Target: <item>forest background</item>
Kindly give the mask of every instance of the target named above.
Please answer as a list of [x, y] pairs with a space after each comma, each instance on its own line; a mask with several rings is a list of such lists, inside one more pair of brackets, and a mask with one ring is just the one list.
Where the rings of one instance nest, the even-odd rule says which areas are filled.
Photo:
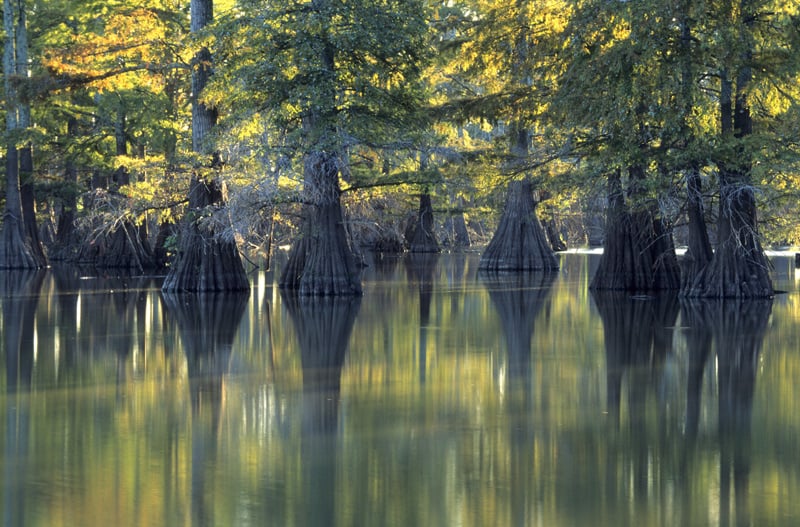
[[[648, 233], [627, 233], [654, 248], [666, 238], [688, 248], [695, 261], [733, 231], [737, 247], [759, 252], [762, 245], [799, 245], [798, 190], [800, 147], [800, 5], [782, 0], [635, 1], [477, 0], [435, 2], [419, 0], [218, 1], [200, 0], [4, 0], [5, 186], [0, 268], [33, 268], [61, 262], [140, 270], [161, 267], [182, 253], [180, 222], [202, 227], [221, 243], [233, 244], [246, 261], [265, 267], [276, 247], [312, 239], [303, 225], [309, 203], [321, 211], [327, 194], [341, 200], [344, 235], [354, 249], [430, 251], [486, 244], [498, 226], [507, 191], [529, 193], [551, 248], [606, 244], [620, 239], [620, 225], [647, 225]], [[694, 296], [763, 296], [772, 286], [718, 293], [699, 287], [728, 271], [697, 268], [680, 286]], [[645, 283], [607, 284], [610, 289], [679, 288], [667, 272], [667, 279], [644, 277]], [[322, 293], [350, 291], [354, 284], [332, 285], [288, 284]], [[191, 202], [198, 181], [210, 192], [204, 200]], [[206, 126], [198, 137], [199, 109], [205, 110]], [[758, 259], [736, 281], [745, 283]], [[660, 247], [651, 260], [660, 261], [666, 249]]]

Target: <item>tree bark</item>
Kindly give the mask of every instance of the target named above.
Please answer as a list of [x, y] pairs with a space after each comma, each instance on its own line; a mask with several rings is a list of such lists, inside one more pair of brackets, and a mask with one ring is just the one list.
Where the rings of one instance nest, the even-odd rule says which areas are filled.
[[[32, 144], [28, 141], [19, 151], [19, 168], [20, 190], [25, 234], [38, 267], [47, 267], [47, 258], [39, 234], [36, 215], [36, 206], [33, 183], [34, 172]], [[20, 1], [16, 31], [16, 63], [15, 70], [18, 79], [29, 79], [29, 62], [27, 26], [27, 15], [24, 1]], [[31, 127], [31, 112], [30, 103], [26, 100], [20, 100], [18, 108], [18, 127], [24, 130]]]
[[[36, 269], [46, 265], [38, 257], [25, 230], [25, 221], [20, 184], [20, 156], [16, 144], [16, 134], [25, 118], [25, 110], [19, 99], [17, 89], [8, 73], [4, 78], [7, 136], [6, 153], [6, 200], [0, 244], [0, 269]], [[4, 0], [3, 13], [5, 36], [3, 63], [3, 72], [16, 72], [20, 50], [23, 58], [27, 56], [27, 40], [16, 34], [21, 30], [19, 23], [25, 21], [24, 15], [25, 7], [24, 2], [15, 2]], [[21, 51], [19, 47], [22, 43], [25, 49]], [[22, 36], [26, 34], [22, 28]]]
[[[193, 57], [192, 70], [192, 144], [194, 152], [206, 154], [210, 157], [210, 169], [214, 176], [208, 177], [198, 170], [190, 182], [188, 210], [182, 226], [178, 251], [175, 261], [169, 270], [162, 287], [163, 291], [237, 291], [249, 289], [249, 282], [234, 237], [224, 235], [213, 221], [199, 221], [209, 212], [219, 212], [226, 204], [226, 186], [218, 176], [220, 162], [218, 154], [209, 143], [210, 130], [216, 125], [217, 111], [205, 105], [200, 98], [200, 94], [207, 84], [211, 75], [212, 58], [208, 49], [203, 48]], [[191, 0], [191, 29], [193, 33], [199, 32], [213, 20], [213, 0]]]
[[[760, 242], [758, 230], [755, 196], [751, 175], [752, 160], [741, 140], [752, 134], [753, 126], [748, 97], [749, 86], [752, 80], [751, 58], [752, 48], [746, 47], [736, 73], [735, 94], [733, 84], [726, 69], [721, 72], [720, 120], [723, 137], [732, 137], [741, 142], [737, 145], [735, 160], [728, 160], [718, 163], [719, 169], [720, 195], [717, 248], [711, 261], [684, 289], [684, 295], [691, 297], [722, 298], [769, 298], [775, 294], [769, 272], [769, 264]], [[748, 0], [742, 0], [739, 5], [740, 41], [749, 42], [749, 29], [755, 18]]]
[[705, 214], [699, 170], [695, 167], [690, 167], [687, 173], [687, 204], [688, 226], [688, 248], [682, 263], [682, 272], [681, 287], [682, 293], [686, 294], [691, 288], [692, 283], [713, 258], [713, 250], [709, 238], [707, 225], [705, 219]]
[[479, 269], [487, 271], [550, 270], [556, 270], [560, 265], [549, 244], [545, 233], [536, 215], [531, 183], [527, 181], [514, 181], [509, 184], [504, 210], [494, 235], [481, 258]]
[[[609, 189], [605, 246], [599, 265], [590, 285], [591, 290], [616, 290], [634, 292], [680, 289], [680, 272], [671, 236], [661, 220], [651, 208], [646, 206], [640, 210], [631, 211], [624, 195], [619, 170], [609, 174]], [[633, 168], [634, 179], [642, 176]]]
[[[681, 284], [682, 292], [686, 292], [697, 275], [706, 267], [713, 257], [713, 251], [709, 238], [706, 222], [699, 163], [693, 160], [685, 170], [687, 198], [688, 234], [688, 249], [683, 259]], [[693, 143], [693, 133], [687, 119], [695, 109], [694, 98], [694, 88], [695, 78], [692, 52], [693, 38], [692, 33], [691, 0], [683, 0], [680, 4], [679, 24], [681, 29], [680, 51], [681, 78], [680, 83], [683, 102], [679, 139], [685, 148]]]
[[306, 155], [304, 166], [304, 202], [300, 237], [292, 246], [287, 264], [280, 277], [280, 287], [304, 295], [360, 295], [362, 291], [357, 263], [348, 241], [343, 219], [338, 181], [338, 170], [335, 156], [326, 152], [311, 152]]
[[225, 188], [217, 180], [207, 183], [194, 177], [190, 186], [188, 211], [179, 242], [178, 254], [163, 283], [162, 290], [168, 292], [238, 291], [249, 290], [250, 285], [234, 240], [228, 240], [220, 233], [215, 220], [206, 217], [206, 213], [215, 211], [224, 205]]
[[420, 199], [418, 211], [416, 217], [408, 227], [406, 237], [406, 241], [409, 252], [415, 253], [440, 252], [439, 245], [434, 230], [434, 221], [431, 197], [429, 193], [426, 192], [420, 195]]

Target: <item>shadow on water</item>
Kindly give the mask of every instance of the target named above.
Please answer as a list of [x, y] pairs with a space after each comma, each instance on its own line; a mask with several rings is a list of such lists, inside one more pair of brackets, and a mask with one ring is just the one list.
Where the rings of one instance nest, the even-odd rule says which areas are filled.
[[282, 293], [282, 300], [292, 320], [300, 349], [303, 386], [302, 446], [301, 444], [303, 492], [305, 503], [301, 504], [305, 518], [304, 525], [334, 525], [336, 515], [336, 475], [338, 440], [337, 433], [341, 374], [351, 334], [360, 306], [361, 297], [303, 297]]
[[247, 307], [249, 292], [230, 293], [162, 293], [161, 298], [166, 314], [174, 319], [177, 324], [186, 357], [189, 380], [192, 415], [191, 462], [191, 502], [193, 525], [214, 525], [214, 511], [210, 509], [214, 501], [207, 499], [209, 492], [213, 492], [217, 482], [209, 470], [216, 462], [221, 415], [224, 409], [224, 376], [229, 372], [235, 335]]
[[7, 390], [12, 393], [24, 387], [29, 389], [33, 370], [35, 321], [35, 315], [46, 271], [36, 270], [5, 270], [0, 275], [0, 296], [2, 296], [2, 330], [5, 354]]
[[623, 376], [627, 374], [629, 378], [628, 402], [632, 417], [640, 417], [643, 410], [644, 392], [648, 386], [653, 386], [663, 372], [664, 361], [672, 349], [674, 330], [679, 310], [678, 295], [666, 294], [658, 296], [633, 297], [624, 292], [591, 290], [591, 295], [603, 323], [607, 367], [606, 380], [608, 412], [615, 420], [619, 420]]
[[55, 286], [60, 319], [59, 347], [66, 369], [78, 369], [85, 365], [80, 360], [94, 359], [96, 354], [112, 352], [116, 360], [116, 389], [121, 390], [126, 381], [127, 369], [134, 346], [146, 355], [146, 330], [148, 290], [154, 284], [154, 278], [121, 272], [110, 275], [85, 275], [78, 269], [70, 267], [58, 267], [51, 270]]

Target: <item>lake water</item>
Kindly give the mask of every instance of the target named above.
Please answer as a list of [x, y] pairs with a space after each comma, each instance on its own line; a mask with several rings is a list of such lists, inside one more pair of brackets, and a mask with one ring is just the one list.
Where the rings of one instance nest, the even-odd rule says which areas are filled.
[[684, 302], [678, 299], [589, 294], [587, 286], [598, 255], [562, 254], [558, 274], [503, 278], [477, 277], [478, 255], [447, 255], [377, 260], [364, 272], [364, 298], [302, 301], [281, 297], [270, 273], [255, 274], [249, 295], [163, 296], [158, 278], [83, 277], [74, 273], [0, 273], [2, 347], [0, 411], [0, 507], [3, 526], [264, 526], [608, 526], [800, 525], [800, 303], [793, 257], [774, 256], [776, 286], [788, 292], [769, 302]]

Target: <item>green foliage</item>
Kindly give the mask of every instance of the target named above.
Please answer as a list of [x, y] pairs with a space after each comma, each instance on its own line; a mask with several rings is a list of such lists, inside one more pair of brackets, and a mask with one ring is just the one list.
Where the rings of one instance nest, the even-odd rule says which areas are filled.
[[410, 132], [417, 122], [422, 101], [418, 79], [428, 55], [426, 37], [428, 30], [425, 4], [419, 0], [294, 2], [279, 3], [244, 1], [222, 19], [216, 31], [218, 38], [216, 54], [219, 65], [212, 86], [205, 96], [208, 102], [222, 109], [232, 119], [263, 115], [288, 138], [290, 150], [313, 144], [325, 149], [341, 150], [355, 144], [383, 146]]
[[[444, 3], [421, 0], [311, 0], [305, 1], [217, 0], [213, 24], [190, 36], [188, 2], [169, 0], [122, 1], [28, 0], [32, 79], [13, 78], [14, 86], [32, 106], [34, 126], [15, 137], [16, 144], [33, 143], [38, 196], [58, 210], [95, 184], [109, 182], [116, 168], [126, 167], [132, 178], [121, 202], [135, 218], [155, 209], [171, 220], [181, 215], [180, 203], [193, 168], [202, 165], [190, 152], [190, 60], [200, 46], [208, 46], [214, 54], [214, 75], [202, 98], [221, 112], [213, 140], [223, 159], [232, 202], [246, 209], [233, 214], [244, 233], [250, 212], [271, 222], [286, 204], [299, 200], [303, 154], [315, 149], [336, 152], [343, 188], [353, 197], [393, 203], [399, 217], [415, 200], [395, 197], [427, 190], [437, 199], [436, 209], [462, 208], [476, 213], [500, 208], [508, 178], [529, 177], [548, 193], [556, 214], [568, 214], [581, 201], [602, 194], [608, 170], [637, 168], [645, 175], [636, 187], [645, 200], [657, 199], [675, 217], [683, 211], [684, 175], [689, 168], [700, 169], [708, 190], [721, 166], [748, 165], [760, 202], [765, 237], [779, 241], [800, 239], [795, 233], [800, 137], [800, 10], [794, 1], [762, 0], [734, 3], [720, 0], [616, 2], [596, 0], [465, 0]], [[721, 78], [727, 73], [733, 82], [744, 67], [753, 75], [744, 91], [755, 123], [752, 134], [723, 134], [720, 125]], [[119, 122], [123, 123], [125, 155], [118, 155]], [[528, 134], [524, 145], [513, 143], [521, 130]]]

